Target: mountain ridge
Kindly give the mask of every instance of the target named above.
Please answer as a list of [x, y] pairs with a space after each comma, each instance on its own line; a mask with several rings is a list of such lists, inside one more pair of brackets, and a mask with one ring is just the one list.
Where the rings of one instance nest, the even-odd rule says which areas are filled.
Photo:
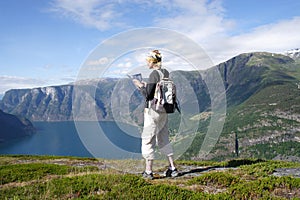
[[13, 115], [6, 113], [1, 110], [0, 111], [0, 142], [1, 142], [22, 137], [33, 134], [35, 130], [35, 129], [30, 121], [27, 119]]
[[[283, 157], [300, 159], [299, 145], [300, 131], [300, 86], [300, 65], [298, 61], [288, 56], [266, 52], [253, 52], [241, 54], [200, 73], [196, 71], [177, 71], [170, 73], [174, 78], [181, 76], [188, 80], [198, 101], [198, 108], [200, 113], [195, 115], [195, 119], [200, 118], [199, 131], [199, 136], [194, 139], [193, 143], [184, 158], [189, 159], [198, 159], [197, 153], [203, 141], [203, 135], [206, 131], [210, 117], [211, 103], [209, 91], [202, 75], [216, 68], [220, 73], [226, 91], [227, 109], [225, 125], [218, 143], [207, 158], [218, 160], [235, 157], [237, 153], [235, 147], [235, 141], [238, 140], [239, 144], [238, 152], [240, 156], [253, 156], [270, 159], [277, 157]], [[133, 86], [130, 79], [98, 79], [94, 83], [82, 81], [79, 86], [81, 92], [75, 106], [79, 107], [77, 119], [84, 120], [92, 119], [91, 113], [86, 112], [94, 108], [98, 121], [114, 120], [115, 115], [129, 115], [138, 123], [142, 123], [143, 98], [137, 90], [132, 89]], [[0, 108], [7, 112], [24, 116], [34, 121], [62, 121], [73, 120], [72, 105], [72, 94], [75, 85], [67, 85], [22, 90], [9, 90], [0, 102]], [[129, 99], [129, 110], [113, 110], [111, 96], [116, 95], [120, 101], [127, 93], [126, 88], [130, 88], [132, 93]], [[176, 116], [170, 116], [170, 127], [178, 126]], [[184, 105], [190, 103], [187, 94], [181, 97], [180, 102]], [[114, 94], [113, 88], [120, 82], [122, 86], [117, 94]], [[201, 113], [208, 113], [206, 118], [201, 118]], [[179, 91], [186, 91], [183, 87]], [[287, 151], [282, 151], [288, 147]], [[269, 150], [264, 147], [269, 147]]]

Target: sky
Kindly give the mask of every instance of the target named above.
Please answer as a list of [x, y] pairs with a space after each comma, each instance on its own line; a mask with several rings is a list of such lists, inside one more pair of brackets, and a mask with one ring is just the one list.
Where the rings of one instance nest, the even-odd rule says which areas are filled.
[[[139, 28], [154, 27], [166, 29], [179, 32], [197, 43], [206, 53], [215, 65], [242, 53], [258, 51], [265, 51], [275, 53], [282, 53], [291, 49], [300, 48], [300, 0], [150, 0], [24, 0], [0, 0], [0, 99], [8, 89], [30, 88], [66, 84], [75, 81], [82, 65], [91, 52], [104, 41], [120, 33]], [[122, 75], [126, 74], [126, 70], [145, 60], [137, 58], [136, 53], [135, 56], [119, 59], [112, 67], [114, 72], [118, 72]], [[168, 59], [167, 64], [171, 65], [179, 61]]]

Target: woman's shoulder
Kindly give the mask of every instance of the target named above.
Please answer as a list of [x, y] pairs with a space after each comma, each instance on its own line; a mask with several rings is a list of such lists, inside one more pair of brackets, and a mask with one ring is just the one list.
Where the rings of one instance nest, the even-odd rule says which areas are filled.
[[166, 68], [162, 68], [163, 72], [165, 73], [169, 73], [169, 72]]
[[159, 77], [159, 74], [157, 70], [154, 70], [150, 73], [149, 78], [149, 83], [156, 83], [159, 79], [160, 75]]
[[152, 70], [151, 74], [150, 72], [149, 78], [154, 77], [160, 76], [159, 75], [159, 74], [157, 70]]
[[164, 75], [164, 77], [169, 77], [169, 71], [167, 69], [163, 68], [161, 68], [161, 70]]
[[163, 68], [160, 69], [156, 70], [154, 70], [152, 71], [149, 76], [149, 79], [155, 81], [160, 80], [160, 75], [161, 77], [160, 72], [162, 72], [164, 76], [165, 77], [169, 77], [169, 71], [167, 69]]

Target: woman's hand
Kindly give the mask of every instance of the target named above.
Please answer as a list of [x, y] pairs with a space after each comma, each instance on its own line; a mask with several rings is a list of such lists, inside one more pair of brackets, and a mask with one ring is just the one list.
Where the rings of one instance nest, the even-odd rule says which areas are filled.
[[145, 81], [141, 81], [141, 83], [142, 83], [145, 88], [147, 84]]
[[146, 83], [142, 81], [142, 82], [136, 79], [134, 79], [132, 80], [135, 86], [139, 88], [141, 88], [146, 86]]

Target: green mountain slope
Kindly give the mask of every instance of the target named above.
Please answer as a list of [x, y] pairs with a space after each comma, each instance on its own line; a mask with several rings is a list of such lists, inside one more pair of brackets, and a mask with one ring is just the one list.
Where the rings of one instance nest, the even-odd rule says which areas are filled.
[[[240, 55], [228, 61], [217, 66], [222, 73], [226, 90], [228, 109], [225, 125], [219, 141], [207, 159], [223, 160], [227, 158], [231, 158], [238, 155], [241, 157], [251, 157], [273, 159], [284, 159], [300, 161], [300, 90], [299, 86], [300, 80], [300, 66], [298, 62], [286, 56], [268, 53], [250, 53]], [[197, 154], [203, 141], [204, 135], [200, 133], [185, 156], [197, 159]], [[206, 132], [207, 120], [200, 123], [201, 127], [200, 132]]]
[[[279, 158], [300, 160], [299, 149], [300, 64], [300, 60], [295, 60], [285, 55], [261, 52], [244, 53], [205, 71], [176, 71], [171, 73], [172, 78], [190, 82], [190, 84], [179, 84], [178, 91], [181, 105], [188, 108], [191, 114], [190, 120], [200, 120], [198, 134], [183, 158], [188, 159], [200, 159], [198, 154], [207, 130], [210, 125], [211, 105], [210, 92], [204, 80], [209, 76], [210, 72], [216, 69], [220, 72], [226, 92], [227, 110], [224, 128], [217, 144], [212, 151], [205, 159], [222, 160], [236, 156], [238, 152], [240, 157], [253, 157], [273, 159]], [[73, 120], [72, 106], [78, 108], [77, 114], [81, 120], [91, 120], [90, 109], [94, 109], [99, 120], [115, 120], [116, 115], [132, 119], [137, 123], [142, 124], [143, 98], [134, 87], [129, 79], [107, 79], [82, 81], [80, 94], [74, 103], [72, 96], [75, 89], [74, 85], [70, 85], [20, 90], [14, 90], [8, 91], [0, 102], [0, 109], [6, 112], [24, 116], [32, 121], [60, 121]], [[172, 136], [177, 135], [176, 131], [180, 125], [180, 116], [177, 112], [175, 115], [170, 115], [170, 128]], [[192, 103], [189, 98], [195, 95]], [[120, 109], [128, 105], [129, 109]], [[122, 104], [124, 100], [128, 100], [124, 105]], [[239, 148], [236, 153], [237, 143]]]
[[217, 66], [223, 77], [224, 83], [226, 91], [228, 106], [234, 105], [238, 105], [246, 100], [252, 95], [264, 88], [273, 85], [296, 81], [300, 74], [299, 72], [300, 68], [292, 58], [279, 54], [275, 54], [263, 52], [258, 52], [256, 53], [248, 53], [242, 54], [233, 58], [228, 61], [221, 64]]

